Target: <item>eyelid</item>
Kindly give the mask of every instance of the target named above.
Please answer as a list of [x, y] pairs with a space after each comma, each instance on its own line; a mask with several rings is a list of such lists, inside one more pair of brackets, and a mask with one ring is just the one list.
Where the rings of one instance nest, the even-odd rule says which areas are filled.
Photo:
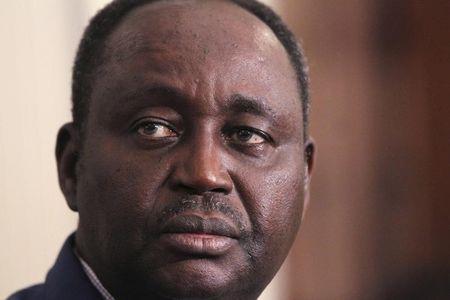
[[152, 123], [164, 126], [168, 128], [174, 132], [178, 135], [179, 134], [176, 128], [167, 121], [163, 119], [154, 117], [143, 117], [133, 122], [130, 127], [132, 131], [136, 130], [138, 126], [140, 126], [143, 124], [148, 123]]
[[225, 134], [229, 136], [236, 133], [240, 130], [247, 130], [253, 133], [254, 134], [258, 135], [262, 138], [267, 142], [271, 144], [274, 144], [274, 141], [272, 137], [267, 133], [263, 131], [252, 127], [246, 126], [236, 126], [238, 127], [231, 128], [227, 130], [226, 130]]

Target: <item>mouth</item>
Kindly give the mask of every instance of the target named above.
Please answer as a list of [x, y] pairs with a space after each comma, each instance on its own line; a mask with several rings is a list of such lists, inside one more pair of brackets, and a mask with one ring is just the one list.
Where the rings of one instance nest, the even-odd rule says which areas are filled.
[[238, 229], [222, 218], [215, 217], [208, 218], [194, 214], [178, 215], [170, 219], [163, 225], [160, 238], [163, 243], [171, 250], [179, 253], [196, 256], [217, 256], [224, 255], [233, 245], [237, 244], [240, 235]]

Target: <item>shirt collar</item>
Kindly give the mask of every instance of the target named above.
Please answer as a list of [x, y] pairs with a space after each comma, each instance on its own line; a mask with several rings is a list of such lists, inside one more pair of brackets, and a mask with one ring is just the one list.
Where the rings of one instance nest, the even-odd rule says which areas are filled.
[[91, 283], [98, 291], [102, 296], [105, 300], [115, 300], [114, 298], [106, 289], [102, 284], [92, 269], [81, 257], [78, 253], [74, 247], [73, 251], [76, 257], [77, 257], [81, 264], [83, 269]]

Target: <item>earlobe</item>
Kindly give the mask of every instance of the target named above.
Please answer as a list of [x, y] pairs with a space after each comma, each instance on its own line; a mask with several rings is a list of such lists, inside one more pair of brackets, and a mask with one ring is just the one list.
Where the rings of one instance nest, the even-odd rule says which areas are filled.
[[55, 152], [56, 156], [58, 173], [59, 184], [62, 191], [71, 210], [77, 211], [76, 191], [77, 187], [77, 165], [79, 161], [79, 152], [80, 148], [79, 137], [79, 131], [74, 127], [73, 123], [68, 123], [61, 127], [58, 133]]

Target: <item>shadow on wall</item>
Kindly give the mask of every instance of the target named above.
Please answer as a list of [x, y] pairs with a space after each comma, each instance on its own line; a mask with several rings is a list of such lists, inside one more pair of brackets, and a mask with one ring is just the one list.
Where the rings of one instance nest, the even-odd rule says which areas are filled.
[[386, 290], [381, 292], [379, 299], [388, 300], [446, 300], [450, 299], [450, 270], [423, 270], [410, 274], [406, 274], [398, 280], [393, 282], [391, 286], [388, 286]]

